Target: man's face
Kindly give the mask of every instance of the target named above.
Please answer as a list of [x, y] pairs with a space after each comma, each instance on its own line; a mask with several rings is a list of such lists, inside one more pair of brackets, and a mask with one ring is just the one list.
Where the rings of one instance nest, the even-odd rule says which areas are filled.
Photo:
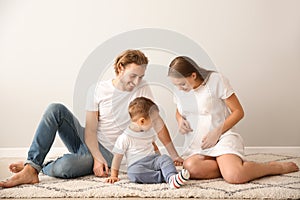
[[134, 63], [132, 63], [126, 65], [123, 70], [120, 71], [119, 75], [121, 84], [124, 91], [132, 91], [140, 82], [144, 76], [145, 74], [146, 67], [144, 66], [138, 65]]

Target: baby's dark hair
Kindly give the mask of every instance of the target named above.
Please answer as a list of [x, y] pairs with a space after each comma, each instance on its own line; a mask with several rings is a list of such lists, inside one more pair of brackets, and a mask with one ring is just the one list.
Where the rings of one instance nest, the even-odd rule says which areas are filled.
[[129, 114], [132, 120], [135, 121], [139, 118], [143, 117], [146, 119], [150, 118], [151, 113], [154, 111], [159, 111], [159, 109], [158, 107], [152, 100], [145, 97], [138, 97], [129, 103]]

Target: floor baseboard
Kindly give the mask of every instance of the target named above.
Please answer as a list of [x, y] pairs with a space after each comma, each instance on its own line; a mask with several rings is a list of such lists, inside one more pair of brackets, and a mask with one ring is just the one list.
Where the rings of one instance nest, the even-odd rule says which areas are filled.
[[[245, 147], [245, 154], [262, 153], [270, 153], [279, 154], [283, 153], [296, 155], [300, 156], [300, 146], [253, 146], [249, 147]], [[27, 157], [28, 148], [0, 148], [0, 157]], [[64, 147], [53, 147], [48, 154], [49, 157], [55, 157], [68, 153], [68, 150]], [[165, 149], [161, 149], [161, 153], [165, 153]], [[180, 149], [178, 149], [178, 152], [180, 152]]]
[[[29, 149], [24, 147], [22, 148], [0, 148], [0, 157], [17, 157], [22, 158], [27, 157], [27, 153]], [[69, 152], [68, 151], [65, 147], [52, 147], [48, 154], [49, 157], [56, 157], [62, 155]]]
[[254, 146], [252, 147], [245, 147], [245, 154], [262, 153], [269, 153], [280, 154], [284, 153], [289, 154], [300, 156], [300, 146], [264, 146], [266, 147], [260, 146]]

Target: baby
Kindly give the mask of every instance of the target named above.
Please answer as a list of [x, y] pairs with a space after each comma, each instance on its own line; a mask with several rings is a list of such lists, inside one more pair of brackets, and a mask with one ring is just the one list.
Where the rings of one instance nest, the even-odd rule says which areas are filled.
[[129, 103], [129, 111], [131, 122], [127, 129], [118, 137], [113, 150], [114, 156], [112, 163], [110, 177], [106, 179], [106, 183], [113, 183], [119, 181], [118, 174], [123, 155], [125, 155], [128, 168], [127, 173], [129, 180], [136, 183], [161, 183], [165, 182], [169, 184], [170, 188], [180, 188], [188, 180], [190, 176], [189, 172], [185, 169], [181, 170], [178, 174], [172, 159], [166, 155], [160, 155], [157, 147], [155, 143], [156, 135], [152, 125], [154, 121], [161, 120], [158, 106], [150, 99], [143, 97], [138, 97]]

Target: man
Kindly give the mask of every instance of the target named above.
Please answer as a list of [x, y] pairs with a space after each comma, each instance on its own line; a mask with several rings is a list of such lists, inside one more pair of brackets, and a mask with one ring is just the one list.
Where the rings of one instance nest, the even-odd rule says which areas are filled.
[[[64, 178], [74, 178], [94, 173], [97, 177], [107, 177], [113, 156], [111, 152], [116, 139], [128, 125], [130, 120], [127, 110], [130, 101], [136, 97], [143, 96], [153, 99], [151, 91], [146, 82], [142, 80], [145, 74], [146, 68], [148, 61], [147, 57], [139, 50], [127, 50], [116, 58], [114, 65], [116, 76], [115, 78], [107, 81], [100, 81], [93, 92], [89, 96], [86, 109], [86, 121], [85, 128], [81, 127], [78, 121], [72, 113], [63, 104], [51, 104], [47, 109], [43, 116], [37, 129], [28, 154], [27, 160], [23, 164], [22, 162], [14, 163], [9, 166], [10, 170], [16, 174], [9, 179], [5, 181], [0, 182], [0, 187], [12, 187], [23, 184], [33, 184], [39, 182], [38, 174], [40, 171], [49, 176]], [[176, 164], [182, 164], [183, 160], [178, 155], [171, 140], [167, 129], [161, 117], [154, 126], [159, 138], [166, 148], [171, 157]], [[53, 143], [57, 132], [70, 153], [63, 156], [55, 160], [44, 164], [44, 160]]]

